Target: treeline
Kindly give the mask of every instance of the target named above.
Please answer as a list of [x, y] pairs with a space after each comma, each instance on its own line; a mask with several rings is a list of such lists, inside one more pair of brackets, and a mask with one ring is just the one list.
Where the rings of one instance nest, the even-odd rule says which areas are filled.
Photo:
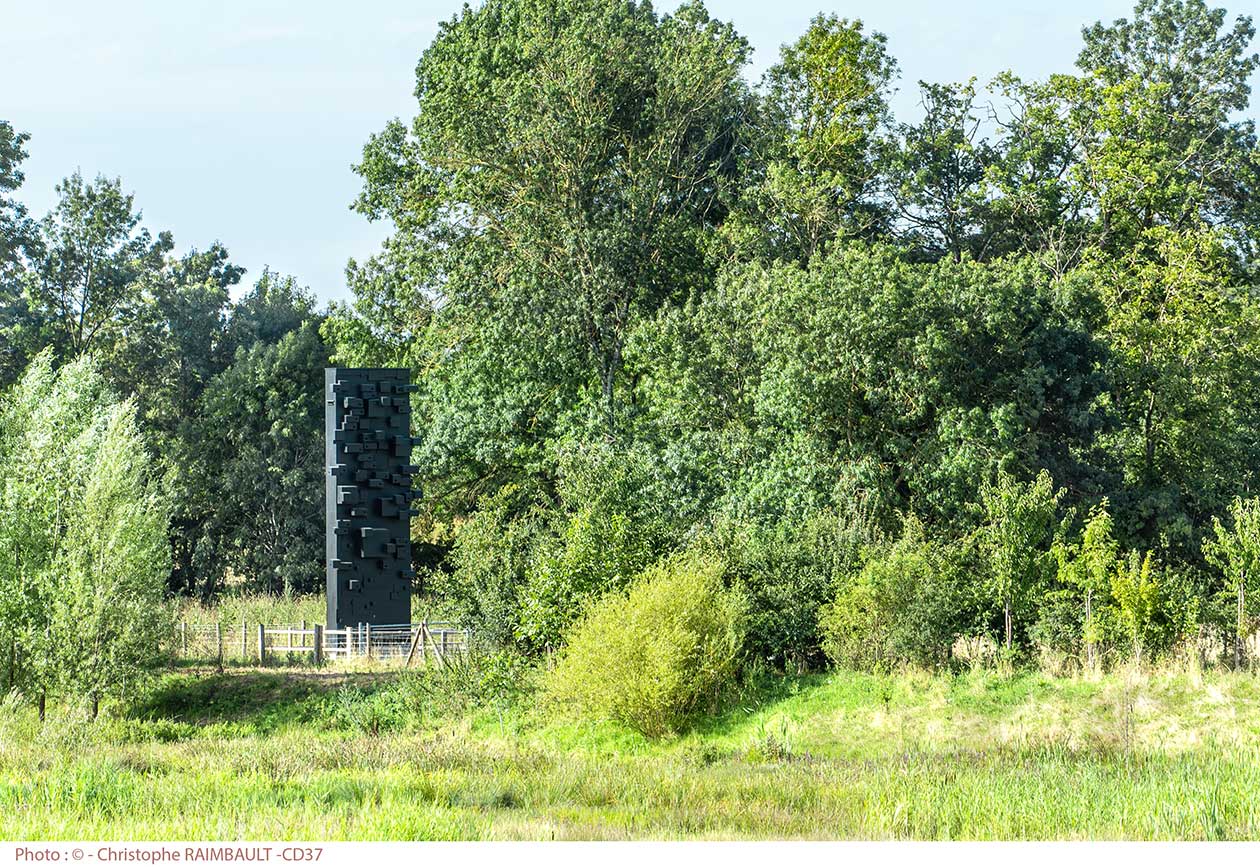
[[[265, 270], [251, 288], [231, 299], [244, 273], [219, 243], [178, 254], [170, 232], [150, 233], [120, 180], [101, 177], [89, 182], [75, 172], [57, 186], [57, 204], [43, 219], [33, 219], [17, 196], [29, 137], [0, 120], [0, 392], [14, 385], [33, 361], [42, 358], [56, 366], [87, 358], [112, 395], [130, 398], [147, 464], [145, 472], [162, 481], [170, 506], [169, 588], [211, 599], [228, 581], [271, 592], [316, 590], [322, 580], [322, 369], [330, 353], [319, 332], [323, 319], [313, 296], [293, 279]], [[38, 480], [5, 478], [8, 487]], [[18, 577], [18, 584], [35, 580], [33, 572]], [[45, 491], [51, 499], [59, 496], [55, 485]]]
[[663, 15], [647, 4], [606, 0], [488, 0], [445, 23], [417, 63], [417, 116], [391, 122], [365, 145], [357, 210], [396, 229], [377, 256], [347, 267], [354, 300], [324, 313], [291, 280], [269, 273], [233, 304], [241, 274], [221, 247], [175, 256], [169, 235], [150, 236], [118, 181], [66, 179], [55, 211], [35, 222], [15, 199], [26, 138], [0, 123], [0, 377], [10, 383], [42, 350], [59, 363], [90, 354], [118, 393], [130, 396], [173, 503], [171, 588], [210, 598], [234, 581], [273, 591], [315, 589], [322, 580], [320, 369], [326, 362], [411, 367], [423, 511], [412, 527], [421, 591], [501, 644], [533, 654], [564, 646], [593, 604], [612, 623], [639, 599], [668, 614], [668, 587], [709, 594], [730, 617], [717, 631], [773, 665], [932, 663], [999, 652], [1078, 664], [1154, 655], [1210, 637], [1232, 659], [1247, 656], [1260, 545], [1255, 496], [1260, 459], [1260, 160], [1247, 85], [1258, 66], [1252, 22], [1196, 0], [1141, 0], [1131, 18], [1085, 28], [1076, 68], [1036, 81], [1008, 72], [989, 82], [920, 83], [922, 119], [896, 119], [888, 106], [899, 71], [883, 36], [854, 21], [820, 15], [755, 85], [746, 79], [749, 43], [695, 1]]
[[1131, 18], [1084, 28], [1077, 68], [1036, 81], [1007, 72], [991, 82], [920, 83], [923, 118], [900, 121], [888, 107], [898, 68], [883, 36], [837, 16], [818, 16], [755, 86], [744, 79], [749, 43], [695, 1], [662, 15], [647, 4], [596, 0], [490, 0], [447, 21], [417, 63], [417, 116], [389, 124], [365, 146], [359, 211], [397, 227], [378, 255], [349, 269], [355, 300], [332, 311], [324, 328], [343, 363], [404, 364], [416, 371], [425, 511], [413, 530], [427, 561], [426, 590], [496, 639], [530, 651], [561, 647], [593, 601], [639, 586], [662, 557], [699, 556], [746, 599], [747, 650], [778, 665], [934, 663], [994, 651], [1080, 662], [1150, 656], [1209, 633], [1241, 656], [1252, 627], [1248, 585], [1255, 580], [1254, 497], [1260, 460], [1260, 298], [1256, 286], [1260, 167], [1248, 83], [1257, 67], [1252, 22], [1194, 0], [1141, 0]]

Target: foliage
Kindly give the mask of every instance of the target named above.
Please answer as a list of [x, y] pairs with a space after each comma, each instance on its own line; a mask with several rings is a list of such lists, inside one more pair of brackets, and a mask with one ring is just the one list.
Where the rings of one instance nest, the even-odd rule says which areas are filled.
[[0, 120], [0, 389], [11, 384], [21, 373], [29, 359], [30, 343], [38, 330], [38, 320], [31, 312], [23, 291], [26, 274], [26, 259], [36, 250], [38, 232], [24, 205], [12, 195], [25, 180], [21, 165], [28, 155], [25, 147], [30, 135], [17, 131], [7, 120]]
[[720, 563], [691, 553], [667, 559], [640, 574], [626, 595], [615, 591], [601, 600], [569, 634], [567, 646], [546, 684], [550, 697], [590, 715], [612, 718], [652, 738], [677, 730], [705, 701], [712, 701], [734, 673], [743, 644], [745, 600], [736, 592], [722, 588]]
[[[1244, 499], [1260, 488], [1260, 156], [1248, 84], [1260, 67], [1252, 22], [1197, 0], [1139, 0], [1131, 16], [1085, 28], [1076, 65], [1035, 80], [1004, 71], [991, 81], [919, 82], [923, 116], [894, 118], [889, 102], [898, 71], [884, 35], [860, 21], [820, 14], [749, 84], [747, 40], [692, 0], [671, 11], [602, 0], [487, 0], [447, 20], [417, 60], [414, 117], [389, 123], [363, 147], [358, 212], [391, 228], [379, 253], [346, 269], [353, 298], [324, 311], [296, 279], [265, 270], [237, 297], [243, 272], [220, 243], [176, 251], [171, 234], [147, 226], [121, 179], [66, 177], [50, 214], [37, 221], [19, 199], [30, 137], [0, 120], [0, 388], [46, 351], [58, 365], [93, 356], [102, 381], [135, 410], [111, 437], [141, 436], [152, 451], [143, 488], [160, 476], [168, 493], [168, 587], [210, 605], [218, 594], [311, 592], [320, 585], [320, 366], [404, 365], [413, 371], [420, 514], [411, 529], [423, 600], [512, 652], [553, 652], [598, 599], [625, 591], [648, 564], [682, 550], [707, 552], [746, 601], [746, 648], [759, 665], [801, 669], [820, 664], [828, 628], [835, 655], [861, 665], [942, 662], [945, 647], [1001, 638], [1011, 656], [1031, 650], [1090, 663], [1163, 653], [1199, 620], [1212, 630], [1231, 622], [1239, 664], [1250, 625]], [[45, 537], [101, 532], [102, 524], [68, 525], [53, 512]], [[25, 589], [0, 601], [8, 612], [42, 604]]]
[[821, 661], [822, 643], [819, 626], [819, 609], [834, 600], [838, 585], [859, 566], [862, 549], [882, 539], [882, 533], [865, 510], [852, 508], [839, 512], [828, 509], [796, 521], [783, 521], [770, 525], [751, 524], [727, 518], [720, 521], [706, 540], [726, 565], [729, 580], [743, 592], [749, 603], [747, 619], [747, 648], [751, 658], [780, 667], [802, 670]]
[[3, 506], [0, 512], [0, 632], [6, 659], [6, 686], [31, 694], [58, 694], [93, 699], [130, 690], [160, 659], [160, 645], [171, 627], [163, 596], [169, 561], [166, 535], [169, 506], [150, 473], [150, 461], [130, 403], [117, 401], [90, 360], [81, 360], [56, 370], [47, 351], [34, 361], [21, 381], [0, 397], [0, 475]]
[[1227, 529], [1217, 517], [1213, 519], [1214, 538], [1206, 539], [1203, 546], [1205, 559], [1223, 575], [1226, 589], [1237, 598], [1235, 621], [1236, 656], [1241, 656], [1243, 643], [1248, 633], [1251, 620], [1246, 608], [1247, 598], [1260, 584], [1260, 499], [1236, 497], [1230, 507], [1231, 526]]
[[1005, 647], [1009, 650], [1012, 646], [1016, 605], [1027, 608], [1033, 590], [1044, 577], [1058, 503], [1063, 491], [1054, 491], [1050, 474], [1044, 470], [1032, 481], [1022, 484], [1004, 470], [999, 470], [996, 480], [985, 484], [980, 491], [984, 519], [977, 536], [977, 544], [986, 564], [991, 591], [1003, 606]]
[[983, 212], [988, 200], [987, 175], [997, 156], [990, 144], [977, 136], [981, 119], [975, 115], [976, 91], [973, 80], [963, 85], [920, 83], [925, 118], [917, 125], [901, 124], [897, 142], [888, 163], [891, 193], [908, 238], [930, 258], [949, 256], [959, 262], [967, 252], [980, 259], [987, 253], [988, 233], [984, 232]]
[[973, 607], [964, 573], [952, 560], [953, 554], [926, 540], [922, 524], [909, 518], [899, 539], [865, 549], [859, 570], [847, 577], [834, 600], [820, 610], [818, 624], [826, 657], [835, 665], [862, 670], [892, 669], [903, 665], [941, 665], [947, 661], [954, 638], [965, 630], [967, 613]]
[[779, 61], [765, 74], [756, 131], [749, 131], [756, 167], [755, 182], [744, 191], [733, 219], [722, 229], [738, 248], [760, 249], [760, 254], [805, 262], [837, 239], [877, 236], [884, 228], [885, 216], [876, 196], [880, 175], [878, 132], [889, 123], [888, 99], [897, 64], [886, 51], [886, 38], [881, 33], [864, 34], [862, 22], [819, 14], [795, 43], [783, 47]]
[[160, 233], [156, 240], [140, 224], [141, 216], [134, 208], [133, 196], [123, 193], [120, 180], [101, 177], [86, 183], [77, 171], [56, 187], [59, 198], [56, 207], [40, 224], [42, 240], [31, 292], [31, 306], [47, 323], [50, 342], [64, 358], [72, 358], [112, 339], [111, 330], [121, 326], [121, 315], [139, 294], [137, 279], [148, 269], [156, 268], [174, 244], [169, 233]]
[[477, 510], [459, 528], [449, 556], [449, 571], [439, 571], [429, 576], [429, 585], [434, 594], [452, 602], [461, 620], [473, 627], [484, 639], [502, 645], [510, 645], [516, 641], [521, 595], [532, 553], [546, 527], [541, 512], [524, 491], [513, 485], [507, 485], [482, 500]]
[[199, 403], [200, 415], [206, 431], [194, 464], [189, 469], [191, 485], [212, 508], [213, 522], [198, 543], [197, 561], [202, 596], [212, 595], [228, 569], [254, 586], [272, 592], [311, 592], [323, 583], [324, 532], [323, 521], [323, 369], [329, 358], [314, 321], [286, 333], [275, 343], [259, 342], [238, 351], [235, 361], [206, 387]]
[[675, 543], [679, 518], [669, 499], [668, 479], [649, 453], [599, 446], [569, 449], [561, 459], [557, 509], [553, 510], [553, 532], [539, 541], [526, 571], [517, 636], [531, 647], [558, 647], [569, 626], [582, 615], [583, 606], [604, 594], [621, 589]]
[[1113, 576], [1121, 566], [1118, 543], [1114, 536], [1114, 523], [1108, 511], [1108, 504], [1105, 499], [1091, 510], [1079, 543], [1073, 543], [1061, 538], [1056, 541], [1054, 552], [1057, 562], [1057, 581], [1072, 589], [1069, 605], [1083, 607], [1079, 638], [1086, 648], [1087, 664], [1092, 666], [1094, 662], [1094, 648], [1102, 636], [1102, 624], [1095, 616], [1095, 604], [1102, 606], [1110, 589]]

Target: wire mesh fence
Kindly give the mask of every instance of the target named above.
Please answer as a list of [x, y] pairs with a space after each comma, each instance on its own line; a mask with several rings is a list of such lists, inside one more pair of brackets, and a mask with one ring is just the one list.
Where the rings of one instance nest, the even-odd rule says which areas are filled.
[[449, 622], [427, 621], [411, 624], [380, 625], [360, 624], [339, 629], [325, 629], [322, 625], [305, 623], [273, 625], [242, 623], [191, 623], [182, 621], [177, 624], [171, 654], [178, 661], [212, 663], [227, 665], [275, 664], [283, 661], [320, 663], [331, 660], [369, 659], [398, 662], [409, 665], [444, 659], [447, 655], [467, 653], [472, 641], [471, 631]]

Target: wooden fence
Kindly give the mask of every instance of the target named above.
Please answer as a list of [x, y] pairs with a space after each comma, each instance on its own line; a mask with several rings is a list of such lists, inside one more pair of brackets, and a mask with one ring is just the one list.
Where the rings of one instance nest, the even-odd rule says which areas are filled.
[[471, 631], [447, 622], [424, 621], [416, 624], [386, 625], [361, 624], [334, 630], [307, 623], [272, 626], [260, 623], [209, 624], [180, 621], [177, 626], [171, 655], [182, 661], [212, 662], [219, 664], [269, 664], [287, 660], [321, 663], [332, 660], [373, 659], [410, 665], [442, 660], [449, 655], [467, 653], [471, 643]]

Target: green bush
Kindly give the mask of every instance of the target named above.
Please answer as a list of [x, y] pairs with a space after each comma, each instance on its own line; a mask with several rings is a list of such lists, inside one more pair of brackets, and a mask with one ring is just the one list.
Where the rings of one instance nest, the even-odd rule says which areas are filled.
[[860, 551], [879, 533], [865, 515], [858, 513], [846, 514], [827, 509], [795, 521], [783, 520], [770, 526], [727, 520], [716, 526], [712, 543], [727, 566], [729, 577], [749, 600], [747, 649], [750, 655], [775, 667], [801, 670], [822, 662], [821, 639], [818, 628], [820, 608], [834, 600], [842, 577], [853, 572], [860, 564]]
[[834, 602], [820, 610], [819, 623], [823, 649], [828, 658], [837, 665], [861, 669], [879, 669], [904, 664], [938, 665], [947, 662], [953, 637], [971, 626], [965, 576], [952, 560], [951, 553], [926, 539], [920, 522], [908, 518], [902, 537], [890, 545], [876, 546], [866, 552], [866, 559], [859, 573], [843, 585]]
[[551, 698], [587, 714], [615, 719], [652, 738], [677, 730], [708, 699], [713, 699], [735, 673], [745, 637], [745, 600], [739, 592], [722, 588], [722, 565], [714, 559], [683, 553], [660, 562], [637, 577], [627, 594], [613, 593], [600, 600], [570, 633], [568, 644], [555, 670], [547, 677], [546, 688]]
[[460, 526], [449, 556], [450, 571], [437, 570], [430, 575], [430, 588], [436, 597], [452, 608], [457, 619], [473, 628], [484, 641], [505, 646], [515, 642], [519, 621], [519, 598], [528, 567], [535, 550], [547, 533], [545, 515], [537, 503], [538, 491], [509, 484], [481, 500], [476, 511]]
[[550, 515], [552, 533], [535, 548], [520, 596], [518, 636], [529, 647], [537, 649], [559, 646], [567, 629], [579, 618], [585, 607], [609, 592], [623, 590], [640, 571], [673, 546], [678, 535], [669, 503], [675, 498], [662, 485], [665, 474], [652, 455], [641, 449], [624, 449], [606, 444], [568, 446], [560, 460], [559, 505]]

